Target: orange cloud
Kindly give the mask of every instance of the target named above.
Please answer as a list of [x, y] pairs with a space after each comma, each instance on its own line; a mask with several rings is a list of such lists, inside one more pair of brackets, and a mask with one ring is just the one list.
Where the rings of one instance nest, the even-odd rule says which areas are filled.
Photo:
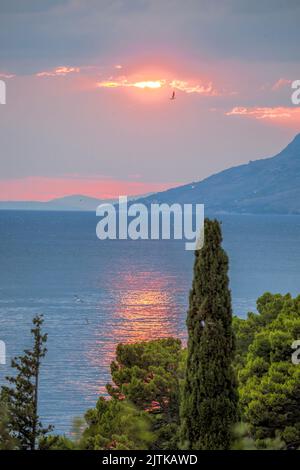
[[174, 88], [189, 94], [190, 93], [196, 93], [209, 96], [216, 96], [220, 94], [217, 91], [213, 86], [211, 82], [206, 85], [202, 84], [190, 84], [189, 82], [181, 80], [174, 80], [169, 83], [170, 87]]
[[224, 113], [228, 116], [236, 115], [250, 117], [260, 120], [287, 120], [285, 121], [294, 120], [300, 120], [300, 108], [294, 107], [234, 107], [231, 111]]
[[80, 68], [78, 67], [73, 67], [61, 66], [49, 71], [44, 71], [36, 73], [36, 76], [39, 77], [48, 77], [65, 76], [71, 73], [78, 73], [80, 72]]
[[148, 80], [144, 79], [135, 80], [129, 79], [123, 76], [114, 79], [104, 80], [97, 83], [97, 87], [102, 88], [134, 87], [142, 89], [148, 88], [152, 89], [156, 89], [165, 87], [169, 87], [183, 92], [189, 94], [194, 93], [201, 94], [207, 96], [216, 96], [220, 93], [214, 88], [212, 83], [210, 82], [206, 84], [202, 83], [193, 83], [188, 81], [176, 79], [171, 80], [163, 79]]

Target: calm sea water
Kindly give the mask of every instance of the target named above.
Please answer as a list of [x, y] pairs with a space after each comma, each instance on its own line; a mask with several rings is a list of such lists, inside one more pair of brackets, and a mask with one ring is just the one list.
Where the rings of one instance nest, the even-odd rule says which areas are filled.
[[[62, 213], [1, 211], [0, 218], [0, 338], [6, 342], [8, 364], [0, 367], [0, 384], [4, 384], [4, 376], [10, 372], [9, 362], [11, 357], [22, 352], [24, 348], [30, 346], [31, 319], [37, 312], [45, 315], [45, 330], [49, 333], [47, 357], [42, 368], [40, 388], [40, 413], [44, 422], [54, 424], [57, 432], [68, 433], [72, 419], [94, 405], [98, 396], [105, 392], [105, 384], [110, 380], [109, 365], [114, 356], [115, 345], [120, 342], [131, 342], [173, 335], [185, 339], [185, 321], [189, 289], [192, 281], [193, 253], [184, 251], [183, 243], [171, 241], [99, 241], [95, 234], [97, 219], [93, 213]], [[224, 245], [230, 257], [230, 274], [234, 313], [244, 317], [248, 311], [255, 311], [256, 298], [265, 291], [300, 294], [300, 217], [288, 216], [223, 216]]]

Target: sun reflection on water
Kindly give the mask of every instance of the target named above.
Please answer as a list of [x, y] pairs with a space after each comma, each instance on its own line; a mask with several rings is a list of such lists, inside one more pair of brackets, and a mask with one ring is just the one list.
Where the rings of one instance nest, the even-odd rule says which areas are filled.
[[175, 286], [170, 289], [170, 284], [172, 284], [172, 278], [161, 272], [144, 271], [136, 273], [124, 273], [121, 279], [120, 284], [115, 286], [117, 294], [117, 321], [113, 331], [114, 337], [118, 338], [118, 342], [131, 342], [151, 340], [160, 337], [166, 337], [176, 333], [174, 326], [173, 309], [175, 299], [171, 292], [174, 292]]
[[[147, 341], [159, 338], [174, 336], [184, 339], [179, 320], [185, 318], [185, 313], [178, 307], [177, 296], [180, 292], [174, 276], [165, 272], [151, 271], [119, 272], [110, 285], [111, 294], [111, 315], [105, 325], [98, 325], [94, 332], [95, 336], [94, 341], [87, 353], [89, 363], [100, 369], [105, 368], [109, 373], [109, 366], [115, 355], [115, 348], [118, 343], [132, 343], [142, 341]], [[105, 383], [91, 384], [91, 393], [105, 393]]]

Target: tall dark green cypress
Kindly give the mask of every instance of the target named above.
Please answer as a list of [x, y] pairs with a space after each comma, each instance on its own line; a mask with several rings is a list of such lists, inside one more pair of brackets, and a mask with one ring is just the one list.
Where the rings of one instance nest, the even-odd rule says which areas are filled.
[[234, 353], [234, 336], [232, 328], [232, 313], [228, 274], [228, 257], [222, 247], [222, 236], [220, 224], [217, 220], [206, 219], [204, 229], [205, 238], [203, 248], [195, 252], [194, 277], [189, 300], [189, 307], [187, 320], [188, 334], [188, 355], [185, 382], [183, 392], [181, 412], [182, 424], [182, 438], [183, 446], [188, 449], [197, 449], [218, 450], [230, 448], [232, 426], [237, 418], [237, 387], [232, 364]]

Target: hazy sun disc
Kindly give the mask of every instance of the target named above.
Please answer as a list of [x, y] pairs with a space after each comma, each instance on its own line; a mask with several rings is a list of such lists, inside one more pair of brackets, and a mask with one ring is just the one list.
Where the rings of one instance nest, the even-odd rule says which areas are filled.
[[123, 87], [128, 88], [133, 87], [141, 89], [157, 89], [161, 88], [166, 84], [166, 80], [150, 80], [136, 81], [138, 82], [133, 81], [129, 81], [125, 78], [113, 81], [106, 81], [98, 82], [97, 85], [98, 87], [111, 88]]
[[164, 82], [159, 80], [155, 81], [142, 81], [134, 83], [133, 86], [139, 88], [143, 89], [147, 88], [154, 89], [160, 88], [163, 86]]

